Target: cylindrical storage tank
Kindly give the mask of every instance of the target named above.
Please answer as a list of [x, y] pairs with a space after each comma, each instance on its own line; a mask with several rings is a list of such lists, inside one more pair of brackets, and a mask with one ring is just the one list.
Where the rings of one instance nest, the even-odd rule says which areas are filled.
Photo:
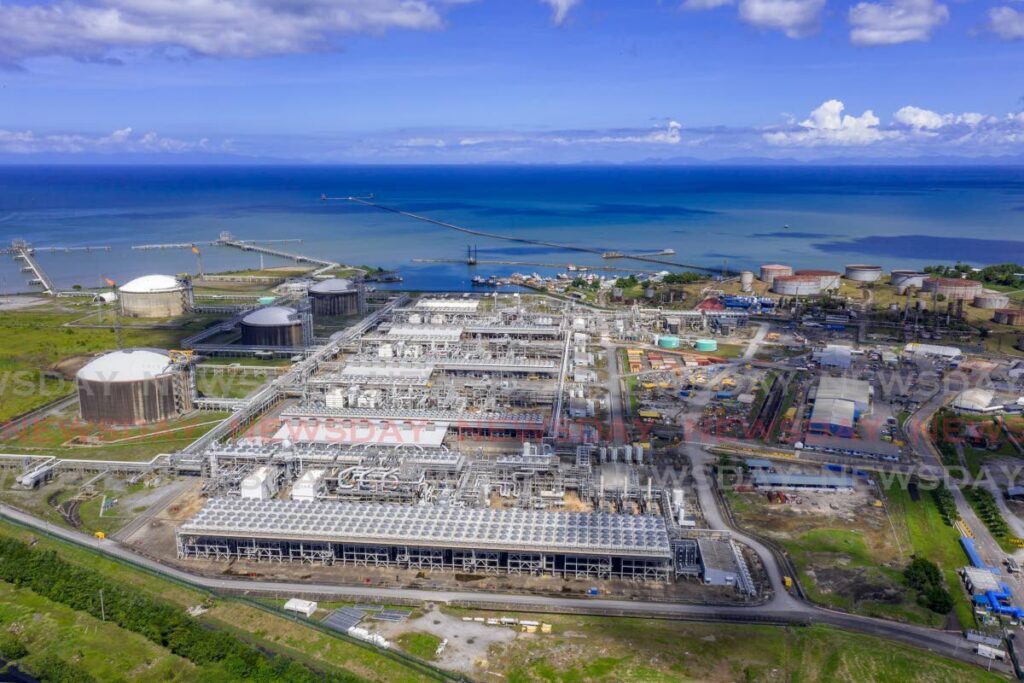
[[751, 271], [744, 271], [740, 273], [740, 284], [741, 292], [745, 293], [749, 293], [753, 291], [753, 282], [754, 276]]
[[713, 339], [698, 339], [695, 344], [695, 348], [697, 351], [708, 352], [713, 352], [718, 350], [717, 341]]
[[1008, 307], [1010, 300], [1008, 295], [998, 292], [986, 290], [974, 297], [973, 304], [975, 307], [985, 309], [1004, 309]]
[[999, 324], [1015, 326], [1020, 326], [1024, 325], [1024, 309], [1015, 309], [1005, 308], [994, 311], [993, 317], [993, 321]]
[[274, 303], [277, 297], [273, 296], [262, 296], [257, 299], [258, 304], [261, 306], [266, 306]]
[[822, 290], [829, 290], [838, 289], [840, 285], [841, 274], [835, 271], [821, 270], [798, 270], [793, 274], [799, 276], [814, 277], [818, 278], [819, 286]]
[[772, 286], [772, 291], [777, 294], [789, 296], [813, 296], [820, 295], [822, 291], [821, 280], [818, 276], [786, 275], [788, 276], [776, 276], [773, 281]]
[[358, 314], [358, 307], [359, 297], [357, 289], [350, 280], [341, 278], [332, 278], [313, 284], [309, 289], [309, 294], [312, 304], [314, 316], [345, 316]]
[[164, 275], [147, 275], [130, 281], [118, 288], [122, 314], [131, 317], [169, 317], [181, 315], [185, 312], [188, 298], [188, 287], [187, 283], [172, 276]]
[[283, 306], [272, 306], [255, 310], [244, 317], [241, 323], [241, 343], [250, 346], [266, 346], [299, 347], [303, 346], [303, 336], [302, 321], [296, 309]]
[[760, 279], [764, 282], [771, 286], [775, 278], [781, 276], [788, 276], [793, 274], [793, 269], [789, 266], [778, 264], [767, 264], [760, 267]]
[[136, 425], [167, 420], [192, 409], [193, 403], [187, 368], [172, 363], [167, 352], [155, 349], [128, 349], [109, 353], [94, 359], [79, 370], [76, 378], [82, 419], [88, 422]]
[[861, 282], [874, 282], [880, 280], [882, 273], [882, 268], [879, 266], [860, 264], [853, 264], [845, 266], [845, 278], [852, 281]]
[[924, 281], [927, 277], [927, 274], [923, 272], [910, 270], [893, 270], [891, 273], [890, 284], [895, 287], [898, 293], [903, 294], [907, 288], [912, 287], [919, 289], [923, 287]]
[[982, 284], [978, 281], [968, 279], [946, 278], [928, 278], [924, 280], [922, 289], [926, 292], [940, 294], [949, 299], [968, 299], [972, 300], [982, 292]]
[[678, 349], [680, 346], [680, 339], [676, 336], [667, 335], [665, 336], [660, 336], [657, 341], [657, 345], [662, 348], [671, 349]]

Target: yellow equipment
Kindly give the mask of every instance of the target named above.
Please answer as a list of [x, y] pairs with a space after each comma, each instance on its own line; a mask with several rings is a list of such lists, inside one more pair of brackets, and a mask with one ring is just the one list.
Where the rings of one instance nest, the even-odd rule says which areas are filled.
[[97, 531], [94, 533], [94, 537], [100, 540], [104, 540], [106, 537], [105, 532], [101, 531]]

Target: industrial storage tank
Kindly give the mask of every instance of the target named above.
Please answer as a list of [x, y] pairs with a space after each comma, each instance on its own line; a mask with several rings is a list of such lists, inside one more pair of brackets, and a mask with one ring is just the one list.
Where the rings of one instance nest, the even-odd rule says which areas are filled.
[[948, 278], [928, 278], [924, 280], [922, 289], [926, 292], [940, 294], [949, 299], [968, 299], [972, 300], [982, 292], [982, 284], [978, 281], [968, 279]]
[[1004, 309], [1008, 307], [1010, 302], [1009, 296], [1002, 293], [989, 290], [986, 290], [974, 297], [973, 304], [975, 307], [985, 309]]
[[93, 360], [79, 370], [76, 377], [80, 404], [80, 414], [83, 420], [90, 422], [136, 425], [166, 420], [191, 410], [193, 405], [191, 382], [187, 366], [172, 363], [168, 352], [156, 349], [128, 349], [108, 353]]
[[880, 280], [882, 273], [882, 269], [880, 266], [860, 264], [850, 264], [845, 267], [845, 278], [852, 281], [861, 282], [874, 282]]
[[718, 348], [717, 341], [713, 339], [698, 339], [695, 344], [695, 350], [703, 352], [712, 352], [717, 351]]
[[767, 264], [760, 267], [760, 279], [764, 282], [771, 286], [775, 278], [781, 276], [789, 276], [793, 274], [793, 269], [789, 266], [777, 264]]
[[188, 282], [171, 276], [155, 274], [136, 278], [118, 288], [122, 314], [131, 317], [168, 317], [182, 315], [188, 307], [191, 296], [191, 288]]
[[822, 291], [821, 278], [813, 275], [783, 275], [774, 277], [772, 285], [772, 291], [780, 295], [795, 296], [813, 296], [820, 295]]
[[660, 336], [657, 341], [657, 345], [662, 348], [669, 349], [678, 349], [680, 346], [680, 339], [676, 336]]
[[1020, 326], [1024, 325], [1024, 309], [1018, 309], [1005, 308], [994, 311], [993, 321], [999, 324], [1015, 326]]
[[241, 344], [252, 346], [266, 346], [299, 347], [303, 346], [303, 328], [301, 316], [294, 308], [283, 306], [272, 306], [255, 310], [244, 317], [241, 323]]
[[742, 271], [740, 274], [740, 279], [741, 291], [744, 293], [748, 293], [752, 292], [754, 275], [751, 271]]
[[923, 287], [924, 282], [927, 277], [927, 273], [911, 270], [892, 270], [890, 279], [891, 285], [896, 288], [898, 293], [903, 294], [907, 288], [912, 287], [919, 289]]
[[331, 278], [314, 284], [308, 288], [314, 316], [340, 316], [355, 315], [359, 313], [359, 293], [357, 288], [351, 280], [340, 278]]
[[822, 290], [831, 290], [838, 289], [840, 285], [841, 274], [835, 271], [823, 270], [796, 270], [794, 276], [814, 277], [818, 279], [819, 285]]

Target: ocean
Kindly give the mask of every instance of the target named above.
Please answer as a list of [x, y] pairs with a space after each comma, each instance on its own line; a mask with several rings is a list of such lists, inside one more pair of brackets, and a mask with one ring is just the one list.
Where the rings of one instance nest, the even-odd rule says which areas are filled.
[[[376, 202], [478, 230], [622, 253], [676, 250], [667, 260], [710, 268], [749, 269], [774, 261], [800, 267], [839, 268], [848, 263], [869, 263], [891, 268], [961, 260], [977, 265], [1024, 260], [1024, 168], [763, 167], [79, 167], [0, 167], [0, 239], [24, 238], [38, 247], [106, 245], [111, 252], [39, 253], [39, 261], [60, 287], [101, 286], [103, 276], [122, 282], [142, 274], [196, 271], [195, 259], [187, 249], [136, 251], [131, 245], [215, 240], [225, 230], [242, 239], [300, 239], [304, 242], [281, 247], [348, 263], [400, 269], [406, 289], [469, 290], [472, 275], [505, 275], [515, 272], [555, 273], [568, 263], [654, 270], [673, 268], [630, 261], [603, 261], [599, 255], [472, 236], [347, 201], [321, 201], [320, 196], [374, 195]], [[259, 256], [221, 247], [203, 248], [206, 271], [260, 267]], [[26, 290], [25, 277], [9, 255], [0, 257], [0, 294]], [[519, 261], [527, 265], [413, 263], [413, 259], [461, 259], [472, 244], [481, 260]], [[269, 267], [289, 262], [267, 257], [262, 263]]]

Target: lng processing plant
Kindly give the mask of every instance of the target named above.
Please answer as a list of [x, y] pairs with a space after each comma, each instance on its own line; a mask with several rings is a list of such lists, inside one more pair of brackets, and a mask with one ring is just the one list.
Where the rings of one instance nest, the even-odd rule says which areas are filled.
[[[361, 599], [412, 600], [426, 587], [461, 604], [528, 601], [532, 609], [591, 609], [566, 602], [600, 598], [618, 613], [796, 623], [823, 619], [851, 629], [878, 630], [914, 645], [953, 647], [962, 636], [819, 610], [804, 583], [815, 581], [780, 544], [778, 528], [805, 517], [813, 527], [862, 522], [894, 531], [884, 476], [940, 471], [949, 457], [924, 425], [937, 418], [964, 440], [963, 458], [1021, 450], [1016, 424], [1024, 411], [1024, 361], [984, 350], [969, 330], [980, 321], [1009, 328], [1023, 320], [1007, 294], [949, 274], [850, 264], [842, 272], [771, 264], [738, 273], [604, 277], [580, 269], [556, 277], [514, 276], [515, 291], [405, 292], [373, 288], [366, 270], [291, 254], [302, 267], [280, 276], [268, 270], [253, 273], [146, 275], [100, 292], [53, 294], [84, 306], [80, 324], [111, 330], [120, 347], [80, 357], [72, 369], [76, 392], [7, 425], [0, 464], [17, 474], [4, 502], [52, 500], [67, 525], [88, 531], [82, 512], [101, 486], [154, 487], [154, 494], [99, 543], [163, 571], [229, 584], [233, 590], [281, 593], [312, 599], [358, 594]], [[952, 498], [943, 512], [966, 550], [955, 589], [970, 597], [971, 633], [990, 634], [1019, 622], [1024, 588], [1016, 572], [982, 582], [978, 568], [999, 574], [1014, 559], [964, 499]], [[147, 326], [160, 330], [183, 320], [176, 348], [132, 347], [123, 340]], [[173, 435], [174, 445], [131, 458], [95, 456], [163, 435]], [[102, 493], [101, 514], [128, 509], [141, 492]], [[58, 423], [80, 429], [51, 450], [32, 445]], [[993, 483], [994, 494], [1014, 505], [1022, 489], [1010, 478]], [[220, 247], [287, 253], [222, 236]], [[935, 387], [921, 379], [930, 375], [956, 381]], [[995, 420], [991, 430], [973, 419]]]

